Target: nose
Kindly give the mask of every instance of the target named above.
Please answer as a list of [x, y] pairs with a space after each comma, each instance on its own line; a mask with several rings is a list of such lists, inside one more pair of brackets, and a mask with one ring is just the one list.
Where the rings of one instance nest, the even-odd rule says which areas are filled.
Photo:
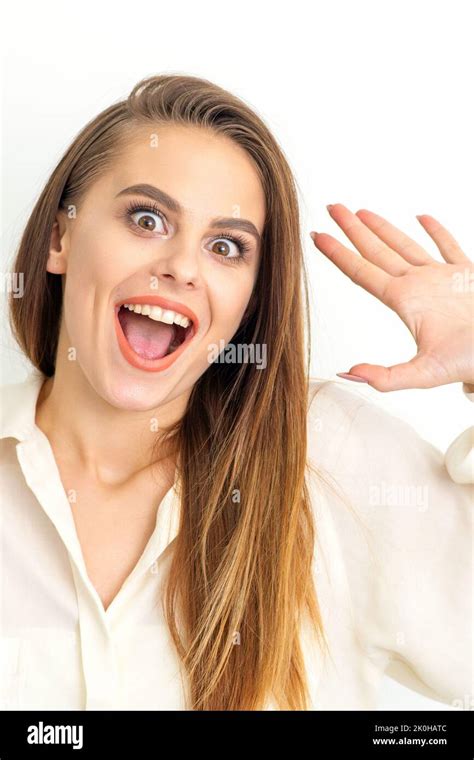
[[159, 252], [152, 266], [152, 275], [159, 281], [174, 281], [176, 285], [191, 289], [198, 288], [201, 282], [200, 259], [202, 255], [200, 238], [195, 235], [181, 233], [166, 241], [162, 241], [159, 247]]

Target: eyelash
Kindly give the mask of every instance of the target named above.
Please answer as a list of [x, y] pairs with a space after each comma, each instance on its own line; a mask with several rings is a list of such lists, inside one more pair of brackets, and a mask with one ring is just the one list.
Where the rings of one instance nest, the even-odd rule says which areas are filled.
[[[235, 264], [240, 263], [246, 260], [251, 247], [245, 238], [239, 235], [231, 235], [223, 232], [216, 240], [227, 239], [235, 243], [239, 251], [239, 255], [234, 257], [218, 256], [219, 261], [224, 264]], [[126, 213], [127, 223], [133, 228], [139, 227], [131, 217], [138, 212], [151, 212], [157, 215], [164, 223], [164, 216], [158, 207], [154, 204], [148, 204], [140, 202], [132, 202], [127, 206]]]

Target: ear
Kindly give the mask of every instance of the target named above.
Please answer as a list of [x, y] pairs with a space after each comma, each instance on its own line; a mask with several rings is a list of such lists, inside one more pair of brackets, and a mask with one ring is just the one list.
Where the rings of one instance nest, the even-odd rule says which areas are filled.
[[53, 274], [65, 274], [67, 267], [67, 227], [63, 212], [58, 211], [51, 233], [49, 253], [46, 266], [47, 271]]

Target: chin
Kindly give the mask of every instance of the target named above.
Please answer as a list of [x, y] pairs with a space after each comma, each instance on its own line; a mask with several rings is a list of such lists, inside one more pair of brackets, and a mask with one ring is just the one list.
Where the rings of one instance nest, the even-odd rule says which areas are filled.
[[121, 379], [118, 373], [115, 378], [110, 380], [100, 395], [109, 403], [117, 409], [122, 409], [126, 411], [144, 412], [152, 410], [170, 401], [178, 395], [178, 393], [173, 393], [175, 386], [163, 378], [151, 384], [149, 380], [134, 380], [124, 377]]

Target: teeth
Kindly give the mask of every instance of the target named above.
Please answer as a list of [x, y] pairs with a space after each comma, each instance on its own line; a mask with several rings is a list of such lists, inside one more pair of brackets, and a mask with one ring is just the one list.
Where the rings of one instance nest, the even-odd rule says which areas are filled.
[[175, 323], [185, 328], [186, 328], [191, 324], [191, 320], [185, 316], [177, 312], [170, 310], [165, 310], [158, 306], [145, 304], [129, 304], [125, 303], [123, 306], [133, 312], [147, 316], [156, 321], [160, 321], [169, 324]]
[[175, 312], [168, 310], [163, 310], [159, 307], [153, 307], [152, 313], [150, 315], [151, 318], [164, 322], [171, 325], [174, 321]]

